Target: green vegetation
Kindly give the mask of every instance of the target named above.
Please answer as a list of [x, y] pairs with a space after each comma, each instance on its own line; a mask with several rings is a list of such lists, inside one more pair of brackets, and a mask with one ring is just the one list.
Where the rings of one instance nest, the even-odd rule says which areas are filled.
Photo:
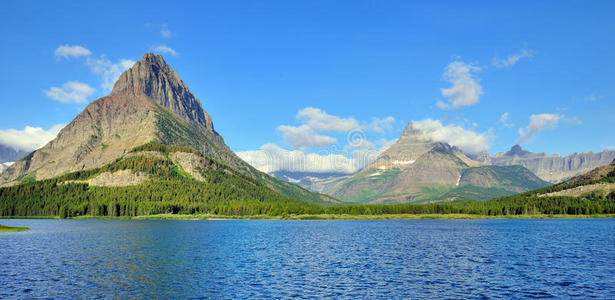
[[0, 224], [0, 232], [9, 232], [24, 231], [30, 229], [27, 227], [13, 227], [5, 226]]
[[[52, 179], [23, 183], [16, 186], [0, 188], [0, 216], [5, 217], [21, 216], [26, 217], [44, 216], [65, 218], [76, 217], [141, 217], [152, 216], [157, 219], [161, 214], [185, 218], [187, 214], [195, 218], [294, 218], [315, 219], [428, 218], [493, 218], [563, 216], [583, 216], [615, 214], [615, 192], [606, 193], [590, 193], [581, 197], [540, 197], [538, 195], [582, 184], [561, 184], [530, 192], [484, 201], [462, 200], [436, 204], [342, 205], [323, 206], [288, 197], [274, 191], [265, 183], [242, 174], [189, 148], [168, 146], [157, 144], [147, 144], [134, 149], [130, 155], [100, 168], [70, 173]], [[139, 185], [120, 187], [89, 186], [85, 181], [105, 172], [114, 172], [127, 169], [148, 174], [151, 179]], [[182, 151], [199, 155], [202, 164], [198, 170], [204, 181], [196, 180], [170, 159], [168, 153]], [[496, 196], [503, 191], [496, 189], [485, 189], [477, 190], [472, 186], [461, 186], [446, 193], [466, 188], [464, 195], [473, 192]], [[608, 176], [594, 181], [599, 182], [615, 182], [615, 172], [611, 172]], [[143, 151], [155, 151], [164, 155], [138, 155]]]

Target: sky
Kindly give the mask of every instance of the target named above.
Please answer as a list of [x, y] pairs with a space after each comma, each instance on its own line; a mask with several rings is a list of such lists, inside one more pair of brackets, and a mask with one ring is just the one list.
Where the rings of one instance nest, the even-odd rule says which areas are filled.
[[506, 151], [515, 143], [530, 151], [564, 155], [577, 152], [615, 149], [615, 58], [615, 1], [357, 1], [240, 1], [153, 1], [4, 1], [0, 8], [2, 45], [0, 52], [0, 144], [31, 151], [49, 141], [89, 103], [109, 93], [116, 78], [147, 52], [160, 53], [198, 98], [231, 149], [264, 171], [297, 167], [301, 170], [352, 172], [366, 164], [395, 141], [409, 122], [429, 139], [448, 142], [470, 152], [488, 150], [491, 154]]

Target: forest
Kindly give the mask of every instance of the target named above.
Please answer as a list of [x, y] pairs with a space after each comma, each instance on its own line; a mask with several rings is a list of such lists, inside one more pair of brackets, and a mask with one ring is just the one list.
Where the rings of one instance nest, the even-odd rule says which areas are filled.
[[[163, 157], [143, 155], [119, 159], [100, 168], [75, 172], [49, 179], [24, 183], [15, 186], [0, 188], [0, 216], [7, 217], [21, 216], [26, 217], [32, 216], [69, 218], [79, 216], [134, 216], [164, 214], [204, 214], [224, 216], [248, 216], [261, 215], [276, 216], [310, 214], [378, 215], [383, 214], [465, 214], [493, 216], [551, 214], [566, 215], [615, 214], [615, 193], [592, 193], [579, 197], [540, 197], [536, 194], [571, 188], [565, 184], [556, 185], [538, 190], [485, 201], [462, 200], [435, 204], [320, 205], [280, 195], [257, 180], [233, 171], [229, 168], [210, 159], [204, 169], [199, 170], [204, 179], [200, 181], [193, 178], [170, 160], [167, 154], [178, 151], [199, 153], [187, 148], [150, 144], [133, 149], [132, 153], [143, 151], [156, 151], [162, 153]], [[105, 172], [113, 172], [126, 169], [149, 174], [151, 179], [139, 185], [120, 187], [91, 186], [83, 181]], [[598, 180], [602, 182], [615, 182], [615, 175], [612, 171], [607, 177]]]

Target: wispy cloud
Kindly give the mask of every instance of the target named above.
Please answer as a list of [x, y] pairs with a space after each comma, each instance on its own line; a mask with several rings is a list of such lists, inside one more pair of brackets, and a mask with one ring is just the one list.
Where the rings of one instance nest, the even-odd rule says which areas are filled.
[[46, 96], [56, 101], [63, 103], [82, 103], [87, 101], [87, 97], [94, 93], [95, 89], [87, 84], [75, 81], [70, 81], [65, 83], [60, 87], [52, 87], [49, 89], [43, 91]]
[[470, 106], [479, 102], [479, 98], [483, 93], [483, 89], [475, 75], [477, 72], [481, 71], [481, 67], [459, 61], [453, 61], [445, 69], [443, 76], [445, 80], [452, 84], [451, 88], [441, 89], [442, 96], [448, 99], [448, 102], [438, 101], [436, 104], [439, 109], [454, 109], [466, 106]]
[[22, 130], [10, 129], [0, 130], [0, 143], [8, 146], [17, 150], [32, 151], [37, 149], [43, 146], [56, 137], [61, 129], [67, 125], [64, 124], [57, 124], [46, 130], [44, 128], [27, 126]]
[[522, 59], [527, 58], [532, 58], [535, 52], [534, 50], [528, 49], [522, 49], [520, 53], [513, 54], [503, 59], [499, 58], [494, 58], [492, 64], [494, 66], [498, 68], [505, 68], [510, 67], [514, 65]]
[[603, 100], [604, 98], [604, 96], [590, 95], [588, 95], [584, 97], [584, 100], [588, 102], [594, 102], [599, 100]]
[[177, 51], [165, 45], [160, 45], [153, 47], [153, 49], [156, 52], [164, 54], [169, 54], [174, 56], [178, 55]]
[[86, 64], [90, 69], [93, 73], [99, 75], [102, 81], [101, 86], [106, 92], [111, 91], [115, 82], [124, 71], [132, 67], [136, 62], [132, 60], [126, 59], [122, 59], [114, 63], [110, 60], [104, 55], [101, 55], [99, 59], [88, 57], [86, 63]]
[[508, 123], [509, 117], [510, 117], [510, 113], [509, 112], [505, 112], [500, 116], [499, 123], [504, 126], [506, 127], [510, 127], [514, 126], [514, 124]]
[[530, 117], [530, 121], [528, 125], [524, 128], [519, 128], [518, 133], [519, 133], [519, 137], [517, 141], [518, 144], [522, 144], [527, 142], [537, 133], [544, 130], [549, 129], [553, 129], [557, 127], [558, 123], [562, 116], [558, 114], [550, 114], [544, 113], [542, 114], [532, 114]]
[[161, 36], [168, 39], [168, 38], [172, 37], [173, 33], [172, 32], [168, 27], [167, 24], [163, 24], [161, 27], [160, 32]]
[[75, 58], [83, 56], [87, 56], [91, 55], [91, 51], [86, 48], [82, 46], [76, 45], [72, 46], [68, 45], [63, 45], [61, 46], [60, 46], [55, 50], [54, 55], [57, 58], [69, 58], [73, 57]]
[[382, 118], [373, 117], [371, 122], [366, 126], [368, 130], [379, 133], [383, 134], [392, 130], [393, 130], [393, 125], [394, 125], [396, 121], [394, 117], [390, 116], [389, 116], [385, 118], [380, 119]]

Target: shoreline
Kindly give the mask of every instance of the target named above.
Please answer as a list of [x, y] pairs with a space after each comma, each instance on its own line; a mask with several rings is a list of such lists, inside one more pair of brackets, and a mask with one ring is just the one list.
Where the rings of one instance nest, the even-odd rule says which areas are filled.
[[[544, 214], [528, 215], [515, 215], [497, 216], [462, 214], [394, 214], [372, 215], [336, 215], [332, 214], [302, 215], [271, 216], [267, 215], [235, 216], [210, 215], [204, 214], [193, 215], [171, 214], [159, 214], [155, 215], [131, 216], [114, 217], [106, 216], [78, 216], [67, 219], [76, 219], [80, 220], [89, 219], [114, 220], [407, 220], [444, 219], [453, 220], [486, 219], [576, 219], [615, 218], [615, 214], [574, 215], [548, 215]], [[0, 217], [0, 219], [50, 219], [63, 220], [56, 216], [12, 216], [8, 217]]]
[[0, 232], [16, 232], [29, 230], [29, 228], [27, 227], [13, 227], [0, 224]]

